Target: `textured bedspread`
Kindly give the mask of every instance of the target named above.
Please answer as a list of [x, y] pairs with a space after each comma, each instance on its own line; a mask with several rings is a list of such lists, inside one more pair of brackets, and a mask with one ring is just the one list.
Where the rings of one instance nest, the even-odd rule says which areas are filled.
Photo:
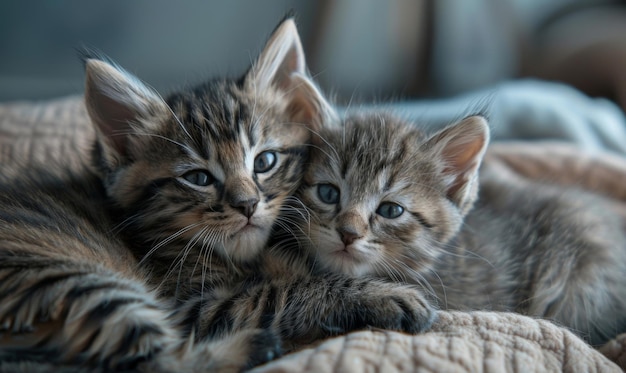
[[[577, 372], [608, 372], [626, 370], [626, 335], [622, 335], [597, 351], [568, 331], [549, 322], [512, 314], [484, 312], [443, 312], [430, 332], [415, 336], [379, 330], [357, 332], [321, 342], [258, 368], [256, 372], [530, 372], [556, 371]], [[79, 98], [72, 97], [41, 103], [17, 103], [0, 105], [0, 164], [18, 162], [26, 167], [30, 164], [58, 160], [71, 167], [84, 161], [92, 134], [87, 123], [85, 111]], [[516, 143], [503, 146], [495, 144], [486, 160], [506, 171], [562, 183], [582, 183], [583, 187], [595, 190], [616, 200], [616, 208], [626, 211], [626, 163], [622, 158], [604, 153], [585, 153], [570, 144], [555, 144]]]
[[367, 331], [353, 333], [327, 341], [317, 346], [289, 355], [256, 370], [256, 372], [519, 372], [600, 372], [621, 371], [613, 363], [566, 330], [544, 320], [537, 320], [510, 313], [476, 312], [471, 313], [455, 312], [442, 312], [440, 318], [431, 331], [422, 335], [412, 336], [387, 331]]

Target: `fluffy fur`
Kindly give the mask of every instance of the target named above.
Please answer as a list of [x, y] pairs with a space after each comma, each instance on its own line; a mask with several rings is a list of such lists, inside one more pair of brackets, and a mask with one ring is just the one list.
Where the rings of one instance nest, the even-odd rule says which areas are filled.
[[509, 177], [489, 168], [478, 171], [489, 140], [488, 126], [481, 117], [470, 117], [431, 136], [424, 135], [411, 124], [384, 113], [357, 114], [349, 115], [340, 126], [330, 126], [320, 131], [302, 187], [298, 195], [307, 212], [297, 215], [304, 233], [297, 239], [319, 267], [332, 272], [361, 276], [376, 276], [402, 282], [422, 284], [429, 288], [434, 301], [445, 309], [513, 311], [551, 319], [570, 328], [593, 344], [600, 344], [626, 329], [626, 242], [621, 217], [611, 211], [608, 201], [599, 196], [573, 188], [556, 187]]

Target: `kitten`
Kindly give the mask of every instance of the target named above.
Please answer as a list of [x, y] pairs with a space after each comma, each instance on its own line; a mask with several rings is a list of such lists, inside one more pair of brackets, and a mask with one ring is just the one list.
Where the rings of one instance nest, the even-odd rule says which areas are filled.
[[506, 177], [489, 168], [478, 171], [489, 140], [489, 128], [481, 117], [469, 117], [428, 137], [412, 125], [385, 113], [348, 115], [341, 125], [320, 129], [298, 196], [308, 213], [295, 214], [305, 235], [299, 235], [298, 242], [322, 270], [358, 276], [376, 276], [396, 281], [423, 284], [443, 309], [512, 311], [551, 319], [572, 329], [595, 346], [626, 330], [626, 241], [620, 217], [611, 211], [610, 202], [596, 195], [572, 188], [558, 187]]
[[[98, 134], [92, 157], [99, 175], [86, 170], [81, 175], [72, 175], [60, 165], [49, 165], [54, 172], [26, 169], [2, 180], [0, 252], [2, 267], [0, 318], [4, 362], [14, 351], [22, 356], [43, 354], [46, 361], [89, 364], [106, 370], [132, 368], [139, 364], [143, 370], [163, 369], [173, 364], [173, 371], [195, 363], [200, 368], [238, 368], [257, 364], [280, 354], [279, 339], [271, 332], [246, 328], [241, 333], [216, 336], [207, 342], [183, 342], [187, 335], [198, 332], [182, 325], [182, 316], [169, 314], [177, 305], [202, 292], [204, 279], [214, 279], [227, 274], [206, 274], [217, 268], [217, 257], [243, 262], [259, 255], [284, 197], [292, 193], [300, 178], [299, 167], [306, 153], [308, 115], [314, 110], [304, 96], [314, 91], [304, 76], [300, 47], [292, 20], [287, 20], [276, 30], [257, 62], [241, 81], [217, 80], [197, 89], [172, 95], [167, 102], [127, 72], [102, 59], [86, 58], [86, 107]], [[210, 181], [227, 173], [228, 177], [220, 183]], [[247, 175], [247, 167], [255, 168], [255, 175]], [[197, 363], [189, 356], [199, 356]]]
[[104, 371], [126, 369], [153, 371], [238, 370], [279, 356], [281, 337], [290, 345], [369, 326], [414, 332], [428, 328], [435, 314], [416, 287], [340, 275], [316, 276], [297, 258], [275, 257], [263, 248], [283, 206], [300, 182], [311, 135], [331, 112], [306, 73], [301, 44], [293, 20], [287, 19], [276, 29], [253, 67], [239, 80], [218, 79], [164, 99], [133, 76], [102, 58], [87, 57], [85, 102], [97, 136], [92, 156], [95, 167], [74, 175], [59, 165], [50, 165], [48, 170], [24, 170], [0, 179], [0, 320], [4, 333], [0, 335], [0, 361], [23, 370], [31, 363], [87, 366]]

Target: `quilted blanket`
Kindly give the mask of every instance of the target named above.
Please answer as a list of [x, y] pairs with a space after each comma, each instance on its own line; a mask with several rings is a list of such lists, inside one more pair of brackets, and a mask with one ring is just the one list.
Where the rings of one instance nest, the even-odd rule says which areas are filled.
[[[619, 372], [626, 368], [626, 334], [617, 337], [606, 345], [597, 350], [587, 345], [569, 331], [550, 322], [509, 313], [479, 312], [441, 312], [440, 316], [430, 332], [415, 336], [381, 330], [371, 330], [356, 332], [319, 342], [255, 369], [255, 373], [266, 372], [534, 372], [554, 371], [577, 372]], [[93, 135], [87, 121], [85, 110], [79, 97], [70, 97], [57, 100], [35, 103], [12, 103], [0, 105], [0, 163], [17, 162], [26, 166], [58, 158], [71, 168], [83, 162]], [[528, 142], [502, 145], [494, 144], [486, 160], [506, 172], [514, 172], [525, 177], [541, 178], [558, 183], [583, 183], [583, 187], [591, 189], [615, 199], [617, 208], [626, 209], [626, 184], [626, 161], [620, 157], [601, 152], [585, 153], [571, 144], [540, 144]]]

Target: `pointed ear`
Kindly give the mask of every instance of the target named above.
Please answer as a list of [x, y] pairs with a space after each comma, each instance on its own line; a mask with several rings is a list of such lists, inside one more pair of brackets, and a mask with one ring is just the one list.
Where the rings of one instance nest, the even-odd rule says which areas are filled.
[[328, 126], [338, 122], [338, 115], [332, 105], [326, 99], [319, 89], [315, 85], [306, 75], [298, 74], [294, 74], [291, 78], [293, 86], [288, 93], [289, 100], [288, 112], [293, 123], [305, 124], [316, 131], [323, 126]]
[[298, 124], [304, 124], [310, 128], [317, 129], [322, 125], [335, 122], [338, 116], [333, 108], [309, 76], [306, 70], [306, 64], [303, 50], [296, 26], [292, 18], [288, 18], [279, 25], [273, 33], [260, 55], [259, 59], [253, 66], [245, 78], [246, 83], [252, 92], [263, 92], [267, 90], [279, 90], [287, 102], [287, 109], [291, 122]]
[[486, 150], [489, 140], [489, 130], [486, 120], [479, 116], [473, 116], [464, 119], [458, 123], [444, 129], [433, 136], [426, 142], [425, 146], [436, 153], [436, 158], [444, 164], [443, 173], [446, 181], [447, 197], [452, 201], [465, 213], [470, 209], [476, 199], [478, 188], [478, 170]]
[[112, 158], [119, 160], [125, 157], [128, 153], [128, 139], [134, 129], [141, 120], [164, 110], [166, 106], [162, 99], [153, 91], [136, 78], [122, 69], [104, 61], [96, 59], [89, 59], [85, 60], [86, 76], [85, 102], [88, 113], [97, 130], [99, 140], [104, 149], [108, 160], [112, 162]]
[[281, 23], [275, 30], [266, 44], [257, 61], [248, 74], [246, 80], [255, 85], [257, 90], [262, 91], [272, 86], [282, 89], [288, 89], [292, 84], [291, 80], [292, 74], [296, 73], [301, 74], [306, 74], [306, 66], [304, 54], [300, 38], [294, 20], [289, 18]]

